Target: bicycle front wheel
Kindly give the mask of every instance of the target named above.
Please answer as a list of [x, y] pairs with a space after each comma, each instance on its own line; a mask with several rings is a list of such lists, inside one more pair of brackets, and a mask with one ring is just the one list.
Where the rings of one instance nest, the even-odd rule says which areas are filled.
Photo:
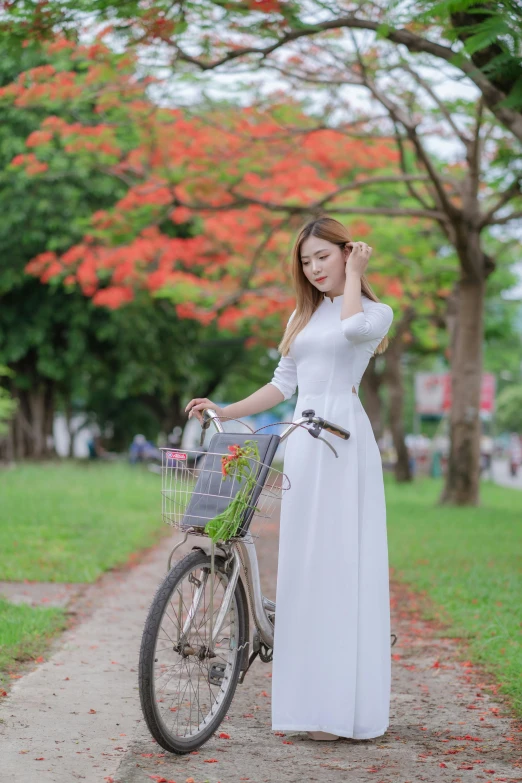
[[[147, 616], [141, 645], [139, 667], [139, 688], [142, 710], [149, 730], [160, 746], [173, 753], [184, 754], [199, 748], [213, 735], [223, 720], [233, 698], [240, 673], [243, 656], [247, 654], [248, 605], [241, 577], [237, 582], [229, 607], [214, 643], [210, 645], [210, 556], [199, 550], [189, 554], [173, 567], [157, 591]], [[212, 626], [214, 630], [229, 579], [223, 557], [216, 556], [213, 596]]]

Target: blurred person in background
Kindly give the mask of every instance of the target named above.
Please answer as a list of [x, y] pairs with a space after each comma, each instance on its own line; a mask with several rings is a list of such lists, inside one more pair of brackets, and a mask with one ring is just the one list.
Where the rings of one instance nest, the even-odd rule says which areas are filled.
[[508, 454], [510, 469], [510, 474], [513, 478], [517, 476], [519, 467], [522, 462], [522, 445], [520, 437], [517, 433], [511, 433], [508, 449]]
[[487, 472], [488, 478], [493, 479], [492, 470], [492, 461], [494, 446], [493, 438], [489, 435], [483, 434], [480, 441], [480, 474], [482, 478]]
[[134, 437], [129, 450], [129, 462], [132, 464], [139, 462], [153, 461], [161, 458], [161, 454], [156, 446], [147, 440], [143, 434], [137, 434]]

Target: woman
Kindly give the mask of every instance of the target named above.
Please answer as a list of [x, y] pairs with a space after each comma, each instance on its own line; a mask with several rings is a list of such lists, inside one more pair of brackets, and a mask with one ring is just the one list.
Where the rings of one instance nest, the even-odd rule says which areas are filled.
[[364, 275], [372, 249], [363, 242], [351, 242], [347, 229], [333, 218], [323, 217], [309, 221], [298, 234], [293, 251], [293, 276], [297, 302], [279, 348], [282, 355], [272, 380], [247, 398], [222, 409], [207, 399], [192, 399], [186, 409], [201, 420], [201, 408], [212, 407], [219, 414], [237, 418], [260, 412], [290, 398], [299, 387], [294, 419], [307, 408], [351, 431], [347, 441], [322, 433], [338, 452], [338, 459], [327, 446], [316, 441], [301, 427], [288, 438], [283, 466], [293, 486], [282, 497], [272, 687], [272, 730], [306, 731], [313, 740], [332, 740], [341, 737], [365, 739], [381, 736], [388, 729], [391, 675], [389, 581], [385, 502], [381, 458], [371, 425], [356, 392], [371, 356], [384, 350], [394, 311], [376, 299]]

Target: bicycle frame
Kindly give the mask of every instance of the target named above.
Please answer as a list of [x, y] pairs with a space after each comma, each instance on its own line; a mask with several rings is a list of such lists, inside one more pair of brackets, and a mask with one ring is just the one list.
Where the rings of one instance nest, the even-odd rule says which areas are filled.
[[[243, 570], [250, 607], [256, 626], [260, 633], [262, 641], [269, 647], [273, 647], [273, 627], [267, 615], [267, 611], [274, 612], [276, 604], [262, 594], [258, 560], [254, 540], [251, 534], [247, 533], [241, 540], [228, 544], [221, 544], [216, 548], [223, 553], [227, 559], [232, 559], [232, 568], [230, 577], [212, 632], [212, 643], [216, 639], [229, 607], [241, 570]], [[211, 541], [199, 535], [199, 543], [192, 548], [200, 549], [211, 557]], [[196, 592], [189, 613], [191, 617], [195, 614], [202, 596]], [[184, 540], [191, 533], [188, 529]]]
[[[241, 570], [243, 570], [250, 608], [262, 641], [268, 648], [273, 648], [274, 638], [273, 626], [266, 612], [275, 612], [276, 606], [274, 602], [263, 595], [261, 588], [259, 565], [253, 536], [248, 532], [241, 540], [228, 543], [221, 542], [216, 548], [223, 553], [227, 561], [232, 561], [232, 567], [227, 587], [212, 630], [211, 647], [218, 636], [230, 605]], [[208, 575], [206, 575], [201, 587], [196, 591], [182, 632], [183, 636], [188, 632], [192, 619], [196, 614], [204, 592], [204, 587]], [[207, 427], [211, 420], [217, 431], [223, 433], [224, 429], [218, 417], [212, 409], [205, 409]], [[212, 545], [209, 539], [198, 535], [199, 543], [192, 548], [197, 548], [212, 556]], [[281, 435], [281, 441], [288, 437], [295, 428], [309, 419], [303, 417], [290, 424]], [[182, 541], [171, 551], [168, 562], [168, 570], [170, 570], [174, 552], [186, 541], [192, 530], [188, 528]]]
[[[235, 542], [218, 544], [218, 548], [225, 556], [227, 561], [232, 560], [232, 569], [227, 587], [215, 622], [211, 628], [210, 646], [212, 647], [218, 635], [231, 602], [242, 566], [245, 579], [250, 607], [261, 641], [269, 648], [273, 648], [274, 638], [274, 627], [268, 616], [268, 612], [274, 613], [277, 605], [262, 594], [258, 561], [254, 540], [249, 531], [245, 536]], [[304, 411], [308, 414], [294, 421], [285, 429], [280, 437], [280, 441], [285, 440], [296, 428], [305, 423], [321, 423], [327, 427], [337, 428], [319, 417], [315, 417], [314, 411]], [[203, 586], [196, 591], [183, 631], [183, 636], [187, 633], [201, 601], [208, 575], [204, 575]], [[218, 416], [213, 409], [207, 408], [202, 411], [203, 417], [202, 433], [212, 423], [221, 434], [225, 431]], [[201, 542], [193, 548], [199, 548], [213, 559], [212, 543], [204, 537], [198, 536]], [[168, 569], [170, 570], [173, 552], [186, 541], [192, 530], [188, 529], [184, 538], [171, 552], [168, 563]], [[335, 449], [328, 442], [324, 440], [336, 455]], [[319, 432], [310, 432], [317, 438]], [[344, 433], [343, 437], [349, 437], [349, 433]], [[213, 617], [213, 605], [210, 610]], [[211, 589], [211, 601], [213, 592]]]

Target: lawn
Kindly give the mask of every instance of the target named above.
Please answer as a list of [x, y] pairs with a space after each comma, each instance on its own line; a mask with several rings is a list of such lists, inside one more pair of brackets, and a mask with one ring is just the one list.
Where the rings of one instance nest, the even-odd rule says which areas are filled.
[[161, 520], [161, 478], [143, 468], [120, 463], [93, 464], [68, 462], [21, 466], [0, 472], [0, 495], [2, 499], [0, 514], [0, 580], [18, 581], [25, 580], [64, 582], [91, 582], [108, 569], [126, 562], [132, 553], [155, 543], [162, 532], [170, 530]]
[[[160, 477], [140, 467], [117, 463], [96, 464], [67, 462], [24, 465], [0, 472], [0, 581], [92, 582], [104, 571], [127, 562], [132, 553], [154, 544], [162, 533], [168, 533], [170, 528], [161, 521]], [[0, 598], [0, 673], [13, 669], [17, 662], [36, 658], [44, 651], [50, 638], [66, 626], [64, 610], [10, 604]]]
[[14, 605], [0, 598], [0, 686], [4, 679], [1, 674], [12, 669], [15, 663], [36, 659], [41, 653], [45, 652], [48, 642], [52, 635], [64, 629], [66, 623], [64, 611], [60, 609], [48, 608], [37, 608], [26, 605]]
[[[484, 664], [502, 684], [501, 690], [510, 697], [515, 708], [522, 715], [522, 618], [520, 597], [522, 593], [522, 493], [486, 482], [482, 486], [482, 505], [477, 508], [449, 508], [436, 505], [442, 482], [420, 478], [411, 485], [396, 485], [389, 475], [385, 476], [390, 562], [396, 578], [429, 595], [438, 614], [450, 624], [448, 634], [468, 639], [470, 659]], [[131, 554], [152, 544], [170, 530], [161, 520], [160, 477], [141, 468], [120, 464], [56, 464], [26, 465], [0, 473], [0, 580], [29, 580], [67, 582], [92, 582], [105, 570], [126, 562]], [[0, 668], [5, 668], [18, 656], [39, 654], [47, 637], [59, 628], [64, 616], [59, 610], [13, 607], [1, 601]]]
[[476, 508], [457, 508], [437, 507], [436, 502], [442, 486], [439, 480], [421, 479], [408, 486], [398, 486], [387, 475], [386, 492], [390, 564], [395, 570], [394, 576], [419, 591], [426, 591], [435, 604], [442, 619], [450, 622], [449, 634], [467, 639], [472, 660], [483, 663], [502, 684], [500, 690], [509, 696], [516, 710], [522, 715], [522, 528], [521, 524], [522, 492], [484, 482], [481, 489], [481, 506]]

